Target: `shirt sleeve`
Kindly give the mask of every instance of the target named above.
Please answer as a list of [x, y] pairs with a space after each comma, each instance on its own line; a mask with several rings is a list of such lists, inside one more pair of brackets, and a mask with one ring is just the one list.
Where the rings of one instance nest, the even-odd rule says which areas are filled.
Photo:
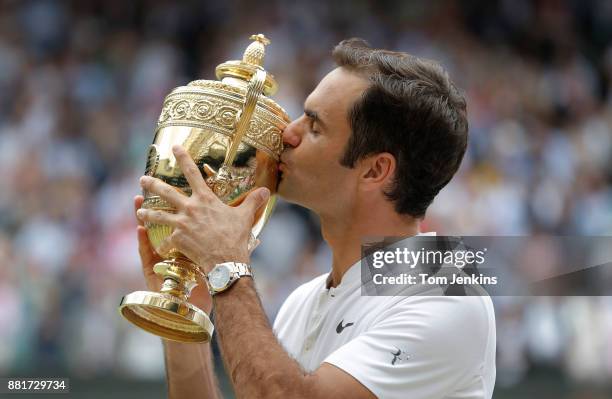
[[461, 397], [472, 398], [491, 397], [484, 383], [484, 360], [491, 349], [490, 329], [495, 328], [494, 316], [487, 308], [482, 297], [423, 297], [407, 298], [395, 306], [391, 307], [380, 315], [369, 329], [330, 354], [324, 361], [346, 371], [381, 399], [426, 399], [445, 398], [449, 393], [465, 391]]

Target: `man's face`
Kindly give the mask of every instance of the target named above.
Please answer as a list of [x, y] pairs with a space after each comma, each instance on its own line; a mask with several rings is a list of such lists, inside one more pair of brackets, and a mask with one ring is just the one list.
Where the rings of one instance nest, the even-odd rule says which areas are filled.
[[308, 208], [320, 214], [334, 213], [349, 206], [354, 197], [358, 171], [340, 165], [340, 161], [351, 132], [348, 117], [348, 111], [363, 92], [369, 85], [368, 81], [358, 75], [343, 68], [336, 68], [322, 79], [320, 83], [305, 101], [303, 115], [288, 125], [283, 132], [283, 141], [286, 149], [281, 156], [279, 194], [287, 200]]

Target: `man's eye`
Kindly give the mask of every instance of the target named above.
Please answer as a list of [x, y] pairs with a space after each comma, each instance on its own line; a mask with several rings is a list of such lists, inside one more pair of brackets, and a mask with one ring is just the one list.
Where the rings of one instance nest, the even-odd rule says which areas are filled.
[[311, 121], [310, 126], [310, 130], [312, 134], [316, 135], [320, 134], [319, 132], [316, 128], [315, 123], [314, 121]]

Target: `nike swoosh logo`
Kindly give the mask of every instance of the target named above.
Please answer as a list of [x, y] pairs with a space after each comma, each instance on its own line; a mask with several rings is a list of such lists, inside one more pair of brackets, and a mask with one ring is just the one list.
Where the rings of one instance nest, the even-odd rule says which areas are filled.
[[336, 331], [338, 334], [342, 333], [342, 331], [346, 328], [354, 325], [354, 323], [352, 322], [348, 323], [345, 325], [343, 325], [343, 320], [341, 320], [341, 321], [338, 325], [336, 329]]

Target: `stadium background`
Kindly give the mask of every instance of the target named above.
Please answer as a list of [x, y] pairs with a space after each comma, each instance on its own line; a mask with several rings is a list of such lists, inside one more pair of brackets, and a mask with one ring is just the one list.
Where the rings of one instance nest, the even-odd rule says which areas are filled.
[[[509, 235], [548, 234], [608, 235], [612, 233], [612, 1], [527, 1], [523, 0], [398, 2], [357, 0], [348, 2], [300, 1], [48, 1], [0, 1], [0, 317], [0, 376], [67, 376], [72, 379], [73, 397], [165, 397], [161, 341], [132, 327], [118, 316], [116, 307], [123, 294], [144, 287], [137, 256], [132, 202], [164, 96], [174, 87], [198, 78], [213, 78], [216, 64], [240, 57], [251, 33], [264, 33], [272, 40], [265, 66], [276, 76], [281, 88], [275, 98], [294, 118], [300, 115], [302, 101], [332, 65], [329, 51], [341, 39], [359, 35], [375, 46], [400, 50], [441, 61], [468, 98], [470, 137], [469, 149], [458, 176], [439, 196], [425, 218], [426, 229], [442, 234]], [[498, 376], [494, 398], [520, 397], [590, 399], [610, 397], [612, 370], [612, 299], [608, 297], [495, 298], [498, 328]], [[329, 253], [319, 235], [316, 219], [302, 209], [280, 203], [253, 258], [262, 298], [271, 319], [292, 288], [329, 268]]]

